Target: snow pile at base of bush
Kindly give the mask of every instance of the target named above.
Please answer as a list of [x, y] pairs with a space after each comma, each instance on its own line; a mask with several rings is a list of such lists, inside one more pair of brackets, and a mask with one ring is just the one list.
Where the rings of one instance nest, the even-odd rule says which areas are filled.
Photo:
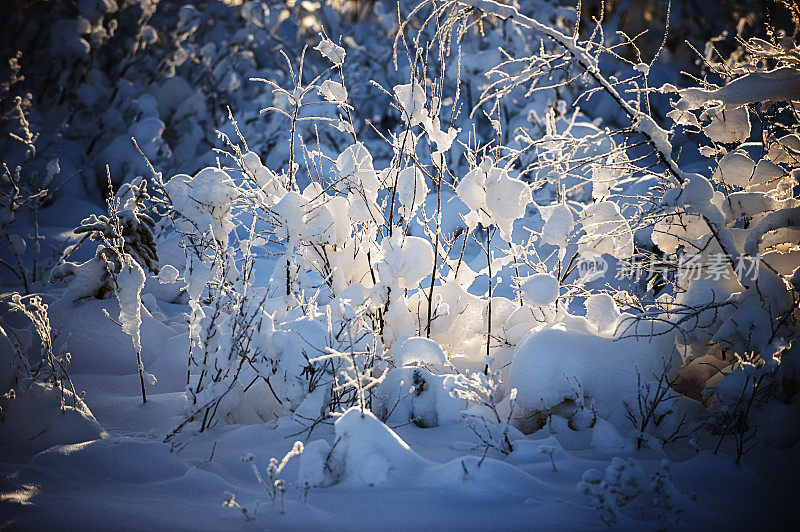
[[333, 446], [328, 445], [323, 439], [308, 444], [300, 458], [298, 484], [312, 486], [325, 486], [339, 483], [375, 485], [387, 481], [395, 472], [402, 472], [403, 476], [411, 476], [422, 468], [426, 462], [418, 455], [393, 431], [368, 411], [361, 412], [358, 407], [351, 407], [335, 424], [336, 439]]
[[639, 339], [631, 337], [623, 338], [608, 332], [598, 332], [598, 328], [583, 317], [567, 316], [562, 322], [542, 325], [529, 333], [516, 348], [509, 376], [508, 388], [517, 388], [517, 417], [553, 408], [567, 400], [574, 400], [581, 389], [587, 404], [592, 404], [598, 415], [614, 422], [624, 424], [623, 398], [637, 393], [637, 372], [646, 380], [661, 373], [665, 363], [672, 362], [673, 342], [669, 335], [656, 336]]
[[522, 499], [527, 498], [533, 493], [544, 488], [544, 484], [528, 474], [512, 465], [490, 458], [474, 456], [463, 456], [442, 464], [431, 462], [420, 456], [398, 435], [368, 411], [362, 412], [354, 406], [335, 422], [335, 437], [333, 445], [324, 440], [313, 441], [306, 445], [300, 460], [297, 485], [301, 486], [320, 487], [341, 484], [355, 488], [361, 486], [375, 486], [386, 482], [412, 480], [420, 485], [421, 489], [453, 490], [482, 493], [495, 498], [500, 493]]
[[378, 408], [379, 415], [388, 422], [401, 424], [411, 421], [421, 427], [434, 427], [446, 422], [457, 422], [461, 420], [460, 413], [467, 408], [467, 401], [453, 396], [452, 393], [457, 384], [456, 375], [434, 375], [422, 368], [405, 367], [394, 369], [388, 373], [378, 389], [380, 400]]

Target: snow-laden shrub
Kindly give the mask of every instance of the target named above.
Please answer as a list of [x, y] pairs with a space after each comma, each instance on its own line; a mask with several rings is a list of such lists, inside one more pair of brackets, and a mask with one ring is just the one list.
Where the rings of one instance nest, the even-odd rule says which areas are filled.
[[[8, 252], [0, 252], [0, 266], [15, 277], [23, 287], [26, 295], [30, 293], [33, 284], [42, 280], [43, 267], [41, 253], [41, 241], [45, 238], [40, 232], [39, 216], [41, 210], [51, 202], [55, 191], [64, 185], [64, 181], [55, 179], [61, 172], [58, 157], [46, 160], [39, 151], [39, 134], [30, 123], [30, 93], [24, 97], [15, 96], [13, 107], [7, 112], [15, 125], [7, 135], [25, 151], [15, 166], [12, 160], [2, 159], [2, 176], [0, 180], [0, 234]], [[32, 234], [28, 235], [17, 233], [28, 220], [32, 228]], [[12, 60], [10, 64], [18, 70], [18, 65]], [[13, 85], [14, 78], [9, 83]]]
[[[241, 459], [249, 465], [260, 486], [265, 490], [271, 502], [280, 501], [280, 513], [285, 513], [284, 497], [286, 491], [290, 485], [282, 478], [278, 477], [291, 459], [303, 453], [304, 449], [302, 442], [297, 441], [280, 462], [275, 458], [270, 458], [267, 470], [267, 480], [263, 478], [256, 464], [254, 455], [249, 454]], [[242, 512], [246, 520], [252, 520], [256, 518], [258, 507], [258, 502], [252, 510], [242, 506], [236, 501], [233, 493], [227, 492], [222, 506], [237, 509]], [[304, 486], [304, 499], [308, 489], [307, 482]]]
[[[150, 198], [147, 189], [147, 182], [139, 178], [122, 186], [114, 197], [108, 200], [108, 215], [90, 215], [73, 232], [81, 237], [80, 242], [69, 247], [62, 256], [60, 263], [51, 272], [51, 282], [72, 278], [65, 296], [75, 301], [91, 297], [102, 299], [114, 294], [118, 287], [118, 277], [123, 270], [131, 267], [131, 260], [137, 264], [133, 268], [158, 274], [156, 245], [152, 231], [155, 223], [146, 211], [148, 207], [146, 203]], [[67, 261], [69, 255], [87, 239], [97, 244], [94, 257], [80, 264]]]
[[[792, 192], [797, 176], [797, 122], [784, 123], [769, 117], [790, 114], [800, 94], [797, 90], [798, 62], [793, 56], [799, 46], [791, 39], [776, 39], [772, 43], [755, 38], [745, 41], [725, 69], [720, 87], [711, 89], [662, 87], [664, 92], [677, 92], [679, 97], [668, 115], [687, 130], [699, 130], [705, 138], [700, 154], [715, 159], [711, 176], [675, 173], [676, 185], [662, 197], [663, 215], [654, 226], [653, 241], [663, 252], [674, 253], [681, 247], [683, 264], [675, 276], [676, 298], [665, 302], [668, 315], [680, 334], [678, 343], [695, 378], [705, 382], [716, 405], [711, 417], [722, 442], [726, 434], [735, 434], [737, 461], [745, 451], [753, 430], [751, 410], [783, 393], [783, 402], [794, 392], [784, 391], [781, 365], [797, 338], [797, 292], [792, 280], [797, 270], [798, 216], [800, 205]], [[707, 270], [706, 279], [697, 279], [692, 265], [702, 264]], [[703, 375], [699, 364], [692, 367], [691, 362], [704, 360], [715, 370]], [[722, 73], [722, 65], [712, 64], [712, 68]], [[744, 142], [756, 136], [756, 143]], [[760, 123], [758, 132], [752, 124]]]
[[60, 409], [62, 413], [66, 411], [68, 399], [71, 397], [73, 408], [77, 408], [82, 401], [77, 394], [67, 371], [71, 356], [66, 350], [66, 343], [57, 352], [53, 347], [53, 338], [58, 333], [53, 331], [48, 311], [48, 304], [44, 303], [41, 297], [37, 295], [22, 296], [18, 293], [12, 293], [9, 307], [13, 311], [22, 313], [30, 322], [39, 341], [40, 352], [38, 358], [29, 359], [17, 335], [15, 343], [7, 342], [5, 347], [10, 347], [15, 351], [17, 358], [15, 362], [17, 375], [11, 375], [12, 380], [25, 381], [29, 383], [41, 382], [52, 388], [53, 392], [60, 394]]
[[[227, 164], [159, 182], [163, 205], [183, 243], [188, 263], [182, 273], [191, 305], [190, 416], [214, 419], [225, 395], [225, 413], [234, 411], [250, 381], [266, 384], [285, 410], [312, 421], [362, 401], [362, 377], [379, 381], [385, 370], [406, 364], [405, 339], [422, 335], [440, 344], [444, 357], [437, 364], [488, 374], [487, 356], [502, 369], [491, 387], [497, 397], [482, 405], [490, 411], [515, 387], [520, 420], [554, 412], [569, 418], [571, 428], [591, 427], [598, 416], [612, 421], [622, 432], [631, 420], [642, 439], [665, 419], [650, 394], [663, 394], [679, 381], [647, 389], [666, 366], [676, 373], [709, 353], [703, 346], [711, 341], [737, 353], [765, 348], [751, 335], [740, 339], [743, 319], [762, 332], [770, 319], [780, 324], [771, 336], [791, 329], [792, 296], [776, 271], [755, 277], [739, 269], [753, 265], [765, 235], [791, 226], [794, 204], [784, 188], [743, 194], [736, 173], [750, 167], [743, 151], [706, 175], [684, 172], [675, 161], [668, 131], [657, 125], [647, 106], [622, 94], [596, 66], [607, 50], [589, 40], [577, 42], [555, 27], [520, 15], [512, 8], [488, 1], [478, 7], [501, 17], [512, 16], [524, 30], [544, 33], [573, 57], [561, 65], [584, 73], [619, 106], [664, 172], [647, 178], [660, 187], [651, 207], [635, 207], [617, 190], [644, 172], [612, 134], [554, 109], [545, 116], [545, 142], [521, 145], [524, 134], [506, 146], [500, 125], [497, 145], [458, 148], [469, 167], [458, 175], [453, 158], [460, 130], [443, 122], [445, 81], [422, 68], [386, 92], [400, 117], [397, 129], [386, 132], [389, 156], [378, 159], [358, 137], [346, 77], [347, 49], [324, 36], [316, 49], [331, 67], [306, 81], [302, 61], [287, 86], [262, 78], [284, 102], [268, 109], [287, 120], [289, 165], [275, 171], [250, 148], [234, 119], [235, 138], [222, 133]], [[584, 269], [586, 263], [618, 266], [635, 262], [644, 249], [657, 249], [666, 265], [667, 292], [656, 300], [649, 295], [650, 287], [632, 286], [637, 294], [597, 288], [592, 283], [609, 278], [608, 272]], [[312, 148], [301, 130], [308, 121], [330, 128], [345, 141], [340, 149]], [[268, 249], [279, 257], [266, 289], [253, 289], [256, 249]], [[434, 425], [431, 415], [399, 396], [378, 407], [385, 417], [402, 404], [403, 417]], [[484, 102], [502, 102], [509, 89], [530, 83], [530, 77], [513, 75], [482, 93]], [[694, 279], [684, 264], [695, 260], [706, 266], [719, 253], [726, 256], [714, 280]], [[693, 111], [699, 97], [689, 90], [676, 105], [685, 114]], [[493, 293], [510, 278], [518, 289], [513, 299]], [[626, 82], [639, 90], [647, 82], [648, 68], [637, 67], [638, 76]], [[446, 217], [452, 217], [450, 202], [458, 208], [454, 233], [444, 232]], [[442, 11], [437, 16], [456, 24], [465, 13]], [[640, 412], [624, 408], [624, 400], [643, 397]], [[519, 164], [535, 146], [537, 155], [522, 172]], [[447, 41], [439, 41], [441, 66], [446, 64]], [[541, 68], [542, 56], [525, 58]], [[721, 128], [726, 119], [707, 115]], [[738, 131], [740, 121], [726, 125]], [[713, 141], [717, 133], [701, 132]], [[653, 241], [642, 245], [642, 233]]]
[[[66, 251], [59, 264], [51, 272], [51, 282], [72, 278], [63, 296], [74, 303], [91, 297], [102, 299], [112, 294], [116, 296], [120, 310], [117, 323], [131, 339], [136, 355], [142, 400], [146, 404], [145, 370], [142, 360], [141, 329], [142, 291], [146, 281], [145, 271], [158, 274], [156, 245], [152, 232], [155, 222], [146, 212], [146, 202], [149, 198], [146, 182], [139, 178], [130, 183], [123, 185], [117, 194], [108, 199], [108, 215], [93, 215], [83, 220], [81, 226], [74, 230], [75, 235], [84, 235], [81, 240]], [[66, 261], [68, 257], [86, 238], [97, 243], [94, 257], [80, 264]], [[154, 384], [154, 377], [148, 374], [146, 378]], [[112, 320], [105, 310], [105, 316]]]
[[21, 342], [22, 332], [7, 328], [13, 339], [9, 337], [4, 328], [0, 326], [0, 404], [0, 445], [21, 447], [34, 452], [38, 452], [59, 444], [77, 443], [108, 436], [92, 415], [83, 398], [83, 394], [77, 394], [67, 371], [71, 357], [65, 346], [54, 352], [53, 339], [57, 332], [53, 332], [47, 306], [39, 295], [22, 296], [18, 293], [13, 293], [9, 305], [11, 310], [22, 313], [30, 322], [38, 338], [39, 350], [38, 356], [29, 352], [30, 342]]
[[617, 523], [620, 509], [628, 504], [647, 489], [647, 482], [646, 477], [640, 465], [634, 459], [615, 457], [604, 472], [594, 469], [586, 470], [576, 488], [579, 494], [590, 497], [592, 505], [598, 513], [604, 524], [611, 526]]
[[660, 467], [647, 477], [638, 462], [631, 458], [614, 457], [604, 472], [594, 469], [586, 470], [576, 488], [578, 493], [589, 498], [592, 506], [598, 513], [601, 520], [606, 526], [618, 525], [624, 509], [635, 501], [639, 501], [645, 517], [649, 514], [663, 526], [673, 526], [679, 522], [681, 515], [685, 510], [686, 499], [673, 484], [669, 460], [662, 460]]
[[381, 420], [392, 425], [400, 425], [411, 422], [420, 427], [431, 427], [459, 421], [463, 410], [467, 407], [468, 401], [455, 396], [455, 391], [461, 382], [453, 375], [435, 375], [423, 368], [401, 367], [389, 371], [376, 391], [381, 401], [375, 408], [375, 412]]
[[453, 395], [468, 402], [472, 406], [461, 413], [467, 425], [476, 435], [485, 454], [490, 449], [494, 449], [503, 454], [510, 454], [514, 449], [510, 436], [511, 424], [517, 400], [517, 389], [512, 387], [504, 404], [500, 402], [500, 385], [501, 381], [500, 372], [493, 369], [493, 360], [487, 356], [485, 373], [467, 373], [458, 379], [458, 385], [453, 391]]
[[[655, 176], [659, 189], [650, 212], [631, 212], [625, 202], [608, 201], [605, 196], [613, 195], [614, 179], [640, 171], [627, 155], [616, 154], [594, 168], [591, 205], [581, 206], [556, 205], [539, 209], [544, 223], [538, 241], [558, 247], [559, 260], [570, 256], [570, 236], [580, 220], [583, 232], [573, 243], [578, 248], [573, 259], [559, 263], [558, 274], [593, 254], [625, 260], [636, 260], [633, 229], [646, 227], [666, 269], [671, 291], [659, 299], [635, 303], [638, 316], [626, 318], [616, 334], [621, 340], [666, 336], [666, 344], [658, 353], [670, 360], [673, 345], [686, 363], [715, 352], [734, 362], [732, 372], [745, 371], [752, 363], [771, 374], [780, 366], [780, 359], [797, 335], [795, 293], [790, 281], [797, 265], [791, 254], [798, 243], [795, 229], [798, 205], [791, 192], [796, 174], [794, 151], [797, 123], [792, 118], [792, 104], [798, 99], [796, 45], [792, 38], [752, 39], [726, 65], [709, 64], [721, 87], [677, 89], [667, 83], [658, 92], [680, 95], [668, 116], [676, 123], [668, 130], [658, 125], [647, 95], [651, 64], [634, 65], [634, 73], [623, 82], [623, 92], [600, 67], [609, 51], [597, 32], [584, 40], [519, 12], [516, 7], [491, 1], [465, 1], [469, 5], [496, 16], [511, 18], [518, 26], [551, 38], [566, 54], [558, 65], [584, 74], [617, 105], [635, 137], [643, 140], [661, 173]], [[715, 159], [705, 174], [682, 170], [670, 139], [679, 129], [686, 135], [700, 134], [700, 156]], [[486, 91], [486, 97], [501, 101], [509, 87], [535, 87], [538, 78], [525, 71], [514, 71], [516, 64], [510, 61], [493, 70], [507, 77]], [[555, 64], [542, 53], [521, 59], [531, 67], [551, 72]], [[756, 116], [761, 129], [757, 152], [747, 146]], [[535, 399], [545, 395], [550, 386], [527, 387]], [[468, 13], [453, 9], [450, 20], [464, 20]], [[563, 150], [564, 139], [545, 140]], [[593, 303], [587, 300], [587, 316], [596, 315]], [[618, 353], [639, 352], [619, 345]], [[765, 378], [747, 379], [751, 387]], [[625, 94], [646, 94], [634, 100]], [[740, 401], [735, 410], [754, 401]], [[786, 123], [775, 119], [770, 116], [786, 116]], [[513, 364], [521, 363], [519, 348]], [[523, 387], [512, 381], [524, 398]], [[534, 375], [533, 365], [524, 373]], [[565, 338], [573, 336], [567, 326]], [[636, 364], [619, 364], [629, 369]]]

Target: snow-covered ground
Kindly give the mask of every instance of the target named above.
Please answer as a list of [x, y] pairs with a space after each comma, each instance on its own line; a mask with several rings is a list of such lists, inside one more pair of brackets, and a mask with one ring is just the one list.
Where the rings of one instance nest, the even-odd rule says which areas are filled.
[[[159, 441], [183, 415], [182, 385], [159, 384], [142, 406], [136, 374], [112, 376], [83, 374], [72, 376], [77, 389], [86, 390], [87, 404], [104, 430], [103, 438], [90, 441], [73, 427], [62, 429], [55, 438], [70, 442], [34, 454], [37, 437], [15, 447], [3, 447], [1, 514], [9, 529], [145, 529], [215, 530], [231, 528], [281, 530], [365, 530], [370, 529], [475, 530], [586, 529], [603, 527], [598, 513], [576, 488], [589, 469], [605, 473], [615, 459], [632, 460], [631, 472], [621, 474], [620, 490], [642, 494], [624, 505], [617, 526], [626, 529], [739, 529], [786, 524], [787, 509], [800, 493], [796, 481], [797, 450], [755, 449], [740, 467], [727, 455], [683, 448], [673, 451], [637, 450], [606, 423], [577, 433], [564, 426], [549, 426], [530, 436], [515, 435], [513, 452], [507, 457], [489, 453], [480, 465], [482, 453], [470, 452], [475, 437], [462, 423], [451, 422], [425, 429], [408, 422], [392, 432], [373, 418], [352, 410], [337, 426], [319, 425], [309, 439], [333, 443], [336, 434], [347, 433], [346, 480], [336, 485], [305, 490], [289, 487], [283, 503], [271, 501], [243, 458], [252, 453], [263, 476], [270, 457], [282, 458], [299, 438], [309, 448], [307, 437], [295, 434], [303, 428], [287, 419], [256, 425], [230, 425], [171, 444]], [[681, 512], [677, 523], [659, 518], [651, 502], [650, 477], [666, 458], [670, 465], [668, 512]], [[318, 464], [293, 457], [280, 476], [297, 486], [298, 466], [313, 469]], [[223, 507], [226, 491], [257, 517], [248, 522], [238, 510]], [[182, 363], [184, 355], [165, 346], [160, 367]], [[109, 351], [97, 349], [83, 355], [101, 366]]]

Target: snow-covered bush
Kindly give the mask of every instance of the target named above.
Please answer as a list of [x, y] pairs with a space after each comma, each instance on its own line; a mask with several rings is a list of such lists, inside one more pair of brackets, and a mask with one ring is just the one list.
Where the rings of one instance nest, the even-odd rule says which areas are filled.
[[15, 446], [37, 452], [47, 449], [54, 445], [76, 443], [107, 436], [85, 403], [82, 394], [77, 393], [67, 371], [71, 355], [66, 350], [66, 343], [58, 352], [54, 351], [53, 338], [57, 333], [53, 331], [48, 312], [48, 306], [39, 295], [23, 295], [13, 293], [8, 307], [13, 311], [22, 313], [31, 324], [38, 339], [39, 351], [38, 356], [29, 354], [32, 341], [24, 342], [24, 331], [17, 331], [6, 325], [0, 328], [0, 399], [0, 446]]
[[[738, 368], [729, 355], [768, 351], [769, 345], [792, 341], [796, 332], [789, 263], [796, 205], [786, 185], [771, 186], [792, 171], [791, 132], [772, 144], [766, 132], [760, 163], [747, 150], [749, 101], [696, 89], [650, 88], [650, 64], [636, 63], [622, 90], [600, 66], [611, 51], [596, 33], [572, 36], [556, 23], [529, 18], [510, 5], [487, 1], [444, 5], [422, 2], [410, 17], [428, 13], [416, 35], [433, 37], [425, 47], [436, 52], [436, 62], [414, 62], [424, 44], [397, 39], [396, 48], [408, 52], [407, 80], [383, 89], [399, 120], [380, 134], [386, 145], [365, 143], [348, 82], [349, 48], [322, 34], [315, 50], [304, 50], [296, 64], [286, 55], [287, 80], [255, 79], [272, 89], [273, 103], [263, 109], [287, 125], [286, 164], [259, 155], [231, 112], [216, 166], [163, 180], [154, 174], [161, 210], [179, 236], [187, 259], [182, 275], [190, 301], [189, 416], [202, 430], [220, 418], [235, 420], [249, 390], [269, 390], [284, 412], [312, 426], [351, 405], [375, 410], [383, 419], [432, 426], [455, 405], [437, 398], [448, 372], [473, 372], [462, 380], [468, 420], [484, 419], [489, 433], [497, 426], [501, 451], [510, 452], [510, 442], [502, 443], [510, 422], [530, 433], [550, 415], [564, 416], [574, 431], [592, 427], [599, 416], [625, 432], [633, 421], [640, 443], [651, 436], [673, 442], [695, 411], [690, 401], [678, 401], [673, 389], [702, 400], [715, 379]], [[469, 49], [472, 35], [463, 30], [476, 12], [499, 19], [510, 18], [521, 34], [547, 35], [549, 46], [494, 66], [469, 117], [458, 113], [461, 90], [445, 72], [456, 42]], [[626, 129], [603, 129], [562, 105], [549, 88], [542, 97], [535, 89], [549, 75], [563, 101], [580, 102], [581, 90], [602, 91], [619, 110]], [[705, 171], [687, 172], [678, 164], [670, 136], [697, 134], [713, 143], [700, 150], [700, 157], [724, 156]], [[775, 66], [791, 80], [791, 53], [774, 49], [766, 61], [762, 44], [752, 43], [740, 87], [758, 71]], [[658, 258], [663, 271], [645, 283], [612, 281], [610, 268], [637, 270], [642, 257]], [[536, 125], [510, 124], [498, 109], [507, 102], [519, 108], [522, 94], [532, 97], [530, 113], [543, 119]], [[671, 130], [659, 126], [649, 99], [677, 91]], [[256, 280], [263, 255], [277, 258], [268, 283]], [[516, 388], [516, 408], [499, 415], [496, 406]], [[436, 356], [429, 360], [426, 350], [416, 337], [438, 344]], [[795, 97], [776, 82], [775, 100]], [[732, 112], [713, 114], [719, 95]], [[707, 357], [721, 360], [716, 375], [709, 374]], [[647, 191], [649, 199], [638, 203], [628, 191]], [[327, 62], [308, 76], [308, 62]], [[403, 368], [415, 359], [429, 370]], [[478, 136], [474, 142], [463, 136], [471, 126]], [[574, 88], [581, 75], [589, 85]], [[476, 119], [479, 107], [489, 122]]]
[[374, 410], [381, 420], [392, 425], [400, 425], [411, 422], [420, 427], [431, 427], [459, 421], [463, 410], [467, 408], [468, 400], [457, 397], [456, 389], [462, 385], [456, 375], [436, 375], [423, 368], [413, 367], [400, 367], [389, 371], [376, 391], [381, 403]]
[[[51, 272], [51, 282], [72, 277], [64, 296], [76, 303], [82, 299], [95, 297], [101, 299], [113, 294], [117, 297], [120, 309], [118, 325], [130, 336], [136, 353], [142, 400], [146, 404], [145, 370], [142, 361], [141, 328], [141, 293], [146, 281], [145, 271], [157, 273], [157, 251], [152, 229], [156, 222], [145, 212], [145, 201], [149, 199], [146, 182], [137, 177], [133, 182], [123, 185], [117, 194], [108, 199], [108, 215], [93, 215], [83, 220], [81, 226], [74, 230], [75, 235], [84, 235], [81, 241], [66, 250], [59, 264]], [[92, 242], [98, 242], [94, 257], [80, 264], [66, 261], [69, 256], [87, 238]], [[148, 375], [147, 379], [154, 383], [154, 376]]]
[[[41, 281], [43, 266], [41, 262], [41, 241], [45, 237], [40, 233], [39, 216], [40, 210], [52, 200], [53, 193], [64, 185], [64, 181], [55, 179], [61, 172], [58, 157], [45, 162], [38, 150], [39, 133], [35, 132], [29, 121], [30, 107], [30, 94], [25, 97], [15, 96], [13, 108], [8, 112], [15, 126], [8, 133], [10, 138], [24, 148], [24, 154], [20, 155], [17, 164], [11, 167], [13, 160], [2, 159], [2, 180], [0, 180], [0, 232], [10, 254], [4, 253], [0, 254], [0, 266], [15, 276], [28, 295], [33, 284]], [[21, 221], [29, 221], [34, 233], [26, 237], [14, 231], [21, 229]], [[30, 243], [29, 261], [25, 258], [29, 248]]]
[[[302, 454], [304, 449], [302, 442], [297, 441], [280, 462], [275, 458], [270, 458], [267, 470], [267, 481], [261, 474], [255, 462], [255, 457], [252, 453], [242, 458], [242, 462], [247, 463], [251, 469], [259, 484], [265, 491], [271, 502], [279, 501], [281, 514], [285, 513], [284, 495], [286, 491], [291, 485], [285, 479], [278, 477], [291, 459]], [[235, 498], [235, 493], [226, 492], [223, 506], [240, 510], [247, 521], [252, 520], [256, 518], [259, 505], [257, 501], [252, 510], [240, 505]], [[309, 486], [305, 483], [302, 487], [303, 499], [305, 500]]]
[[[472, 407], [464, 411], [462, 415], [470, 429], [474, 432], [480, 442], [480, 447], [484, 449], [484, 456], [489, 449], [494, 449], [503, 454], [510, 454], [514, 449], [510, 437], [511, 423], [517, 398], [517, 389], [513, 388], [509, 391], [506, 404], [501, 405], [499, 400], [500, 372], [493, 369], [493, 360], [487, 356], [486, 365], [486, 371], [482, 373], [467, 373], [458, 380], [458, 385], [453, 391], [453, 395], [467, 401]], [[508, 411], [501, 414], [501, 410]]]
[[686, 423], [689, 412], [681, 408], [679, 401], [680, 395], [673, 391], [676, 381], [676, 371], [666, 363], [659, 372], [648, 377], [637, 376], [638, 387], [635, 399], [624, 400], [626, 416], [633, 425], [636, 436], [636, 444], [637, 448], [650, 439], [649, 435], [658, 432], [661, 445], [686, 436]]
[[[68, 396], [71, 396], [74, 409], [78, 406], [79, 399], [67, 371], [70, 359], [70, 353], [66, 351], [66, 343], [59, 352], [54, 352], [53, 341], [54, 333], [51, 326], [48, 311], [48, 306], [39, 295], [21, 296], [18, 292], [11, 295], [10, 310], [23, 313], [31, 323], [39, 340], [40, 348], [39, 360], [28, 360], [22, 352], [23, 348], [18, 342], [13, 347], [20, 359], [17, 363], [17, 371], [23, 374], [17, 376], [17, 380], [21, 377], [27, 380], [45, 383], [60, 394], [60, 409], [62, 413], [66, 411]], [[5, 347], [12, 347], [9, 342]]]
[[578, 493], [590, 497], [592, 501], [592, 505], [598, 513], [604, 524], [611, 526], [617, 523], [620, 509], [647, 490], [647, 481], [644, 472], [639, 464], [632, 458], [626, 459], [615, 456], [604, 472], [594, 469], [586, 470], [576, 488]]
[[653, 493], [653, 505], [657, 510], [657, 517], [663, 524], [672, 524], [677, 523], [680, 519], [682, 513], [686, 510], [683, 507], [680, 494], [673, 482], [669, 460], [664, 459], [660, 464], [660, 468], [652, 473], [650, 477], [649, 491]]
[[[92, 214], [79, 225], [73, 232], [81, 237], [80, 241], [66, 249], [58, 265], [51, 272], [51, 282], [72, 277], [66, 295], [74, 301], [92, 297], [102, 299], [118, 292], [120, 273], [131, 268], [158, 274], [156, 245], [152, 231], [155, 223], [147, 212], [146, 202], [150, 199], [147, 189], [147, 182], [138, 177], [134, 182], [124, 184], [117, 193], [108, 200], [108, 214], [99, 216]], [[97, 244], [94, 257], [80, 264], [67, 261], [70, 255], [87, 239]]]

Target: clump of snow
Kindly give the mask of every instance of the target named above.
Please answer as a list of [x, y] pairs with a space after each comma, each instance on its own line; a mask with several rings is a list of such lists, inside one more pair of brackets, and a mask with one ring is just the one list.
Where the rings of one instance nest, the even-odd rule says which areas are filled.
[[630, 163], [626, 154], [623, 151], [616, 154], [612, 154], [602, 163], [598, 163], [592, 167], [592, 199], [599, 200], [607, 198], [611, 190], [629, 171], [627, 167]]
[[323, 56], [329, 60], [336, 66], [340, 66], [343, 64], [346, 53], [343, 47], [336, 44], [330, 39], [326, 37], [323, 37], [318, 45], [314, 49], [318, 50]]
[[510, 242], [514, 222], [525, 214], [526, 206], [532, 202], [531, 191], [527, 184], [518, 179], [510, 177], [509, 172], [495, 165], [494, 160], [490, 157], [485, 157], [480, 164], [468, 172], [459, 182], [456, 191], [461, 200], [474, 212], [485, 226], [496, 225], [505, 241]]
[[744, 188], [748, 185], [755, 168], [755, 163], [747, 154], [744, 150], [736, 150], [730, 152], [720, 159], [719, 164], [712, 177], [728, 185]]
[[559, 296], [559, 283], [557, 278], [551, 274], [547, 273], [538, 273], [520, 281], [520, 290], [522, 294], [523, 300], [532, 306], [547, 306], [553, 304]]
[[633, 233], [627, 221], [621, 213], [617, 204], [609, 201], [600, 201], [587, 206], [581, 214], [582, 227], [585, 233], [579, 240], [579, 253], [590, 256], [606, 254], [621, 259], [630, 258], [633, 254], [634, 249], [633, 240]]
[[436, 342], [428, 338], [420, 337], [411, 337], [394, 347], [393, 354], [396, 363], [401, 366], [407, 366], [415, 363], [424, 364], [445, 364], [447, 360], [446, 356], [440, 345]]
[[320, 94], [329, 102], [339, 104], [344, 104], [347, 100], [347, 89], [341, 84], [331, 80], [325, 80], [320, 86], [318, 90]]
[[565, 203], [557, 203], [559, 204], [548, 206], [540, 206], [539, 211], [542, 217], [545, 222], [541, 234], [541, 239], [543, 243], [561, 247], [566, 246], [568, 238], [575, 224], [575, 222], [572, 211]]
[[704, 133], [713, 141], [719, 143], [737, 143], [745, 141], [750, 135], [751, 127], [749, 113], [747, 107], [742, 107], [731, 109], [720, 107], [707, 110], [710, 121], [703, 129]]
[[350, 203], [349, 215], [356, 222], [380, 221], [380, 214], [376, 204], [380, 182], [373, 165], [373, 157], [363, 143], [357, 142], [347, 148], [336, 158], [335, 165], [341, 181], [337, 184], [337, 190], [349, 190], [348, 199]]
[[160, 268], [157, 278], [160, 284], [173, 284], [178, 280], [179, 274], [178, 270], [174, 266], [167, 264]]
[[176, 220], [176, 228], [189, 233], [193, 233], [198, 230], [203, 231], [210, 230], [215, 238], [223, 243], [227, 243], [229, 235], [233, 228], [233, 223], [230, 219], [231, 203], [239, 196], [239, 192], [229, 175], [225, 171], [212, 167], [201, 170], [193, 177], [184, 174], [180, 174], [173, 177], [166, 183], [165, 188], [174, 209], [187, 220]]
[[800, 71], [791, 67], [781, 67], [769, 71], [751, 72], [732, 81], [723, 87], [711, 90], [696, 88], [688, 88], [679, 91], [682, 100], [688, 108], [697, 108], [710, 101], [719, 101], [730, 108], [742, 106], [750, 103], [800, 100]]
[[242, 165], [244, 170], [250, 173], [255, 180], [256, 183], [274, 202], [281, 198], [286, 191], [280, 182], [278, 176], [263, 164], [258, 154], [249, 151], [242, 154]]
[[141, 291], [144, 286], [146, 278], [141, 266], [130, 256], [126, 256], [122, 269], [117, 276], [117, 287], [116, 294], [120, 307], [119, 318], [123, 331], [131, 337], [135, 350], [141, 353], [141, 338], [140, 333], [141, 321]]
[[696, 174], [689, 174], [688, 179], [684, 185], [683, 192], [686, 205], [695, 206], [698, 208], [702, 208], [711, 202], [714, 195], [713, 187], [708, 179], [701, 175]]
[[416, 288], [423, 279], [431, 273], [434, 259], [433, 248], [429, 241], [420, 237], [396, 234], [389, 238], [385, 238], [382, 243], [384, 258], [377, 266], [381, 282], [388, 286], [398, 283], [400, 287], [409, 289]]
[[421, 124], [427, 118], [427, 112], [425, 105], [427, 101], [425, 91], [416, 79], [413, 83], [398, 85], [393, 88], [396, 97], [404, 113], [403, 120], [408, 122], [411, 127]]
[[586, 318], [594, 329], [601, 333], [612, 333], [621, 319], [621, 314], [613, 298], [609, 294], [593, 294], [585, 300]]
[[307, 200], [299, 193], [295, 191], [288, 191], [272, 209], [279, 223], [278, 234], [281, 239], [287, 241], [290, 246], [295, 245], [307, 228], [306, 209]]
[[397, 198], [401, 205], [401, 214], [406, 219], [412, 218], [419, 207], [423, 204], [428, 193], [428, 187], [426, 183], [424, 174], [415, 166], [409, 166], [402, 170], [397, 175], [396, 192]]

